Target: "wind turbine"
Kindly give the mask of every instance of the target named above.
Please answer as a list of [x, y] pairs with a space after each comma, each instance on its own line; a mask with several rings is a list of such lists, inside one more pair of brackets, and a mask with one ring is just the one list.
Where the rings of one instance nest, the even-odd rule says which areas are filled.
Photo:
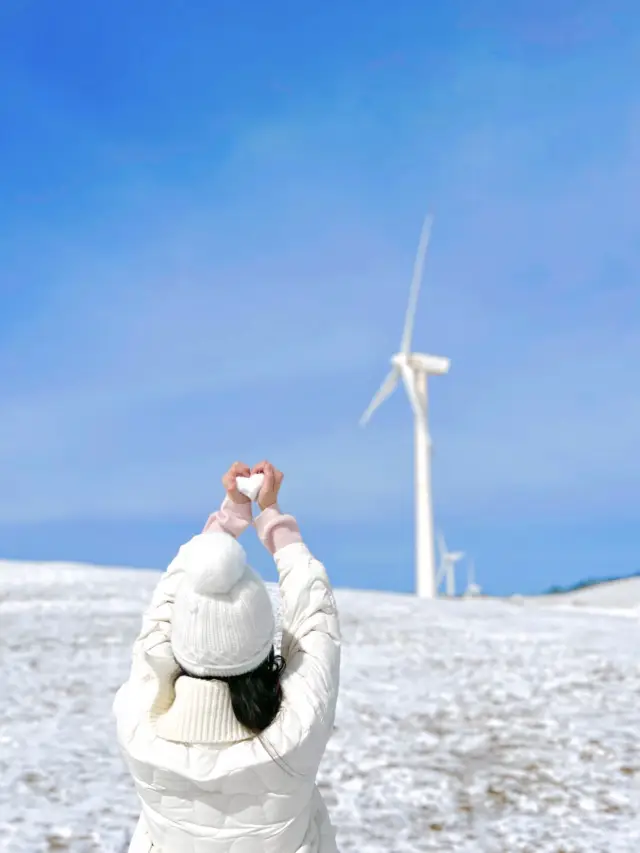
[[401, 377], [414, 414], [414, 428], [415, 456], [414, 461], [416, 562], [416, 592], [419, 597], [430, 599], [436, 597], [436, 590], [433, 514], [431, 487], [431, 440], [428, 429], [428, 416], [427, 376], [432, 375], [443, 375], [449, 372], [450, 362], [447, 358], [412, 352], [411, 348], [414, 320], [433, 219], [428, 215], [424, 222], [415, 261], [400, 351], [391, 357], [392, 369], [383, 382], [361, 419], [361, 425], [365, 425], [373, 413], [393, 391]]
[[475, 576], [475, 563], [471, 558], [468, 562], [467, 571], [467, 588], [465, 592], [465, 596], [470, 597], [475, 597], [481, 595], [481, 587], [476, 583]]
[[454, 597], [456, 593], [455, 588], [455, 565], [465, 556], [463, 552], [449, 552], [443, 534], [439, 533], [438, 538], [440, 557], [440, 566], [437, 578], [437, 589], [444, 579], [446, 579], [446, 594], [450, 597]]

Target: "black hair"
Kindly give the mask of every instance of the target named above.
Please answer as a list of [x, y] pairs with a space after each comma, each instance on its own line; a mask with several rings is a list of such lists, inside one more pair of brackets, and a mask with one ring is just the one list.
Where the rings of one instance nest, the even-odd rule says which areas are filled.
[[227, 683], [230, 692], [233, 710], [237, 720], [246, 728], [254, 734], [260, 734], [271, 725], [278, 713], [282, 702], [282, 691], [280, 677], [285, 667], [284, 658], [276, 655], [273, 647], [266, 659], [255, 669], [248, 673], [219, 679]]
[[[273, 723], [280, 709], [282, 701], [282, 691], [280, 677], [285, 668], [285, 661], [272, 648], [267, 657], [258, 667], [245, 674], [225, 677], [207, 677], [203, 680], [216, 680], [226, 683], [229, 689], [233, 711], [238, 722], [255, 735], [259, 735]], [[194, 677], [191, 673], [185, 672], [185, 674]]]

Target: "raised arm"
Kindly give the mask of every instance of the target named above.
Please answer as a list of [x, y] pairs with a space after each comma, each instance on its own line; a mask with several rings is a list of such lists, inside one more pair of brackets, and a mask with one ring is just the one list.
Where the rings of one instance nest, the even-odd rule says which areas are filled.
[[[278, 571], [282, 606], [282, 627], [283, 631], [282, 654], [286, 662], [285, 680], [292, 693], [290, 701], [307, 706], [314, 718], [314, 724], [320, 724], [325, 730], [327, 739], [332, 729], [339, 687], [341, 637], [337, 607], [325, 568], [311, 553], [303, 541], [294, 516], [282, 514], [275, 500], [279, 486], [279, 481], [274, 494], [261, 494], [259, 498], [263, 510], [255, 521], [256, 530], [262, 542], [274, 557]], [[265, 489], [269, 489], [268, 469], [264, 469], [265, 477]], [[307, 716], [299, 706], [296, 711]]]

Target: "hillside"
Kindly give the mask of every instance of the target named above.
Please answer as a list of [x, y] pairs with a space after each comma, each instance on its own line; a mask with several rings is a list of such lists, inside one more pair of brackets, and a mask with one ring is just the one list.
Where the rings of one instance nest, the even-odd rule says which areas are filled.
[[[637, 744], [637, 697], [640, 692], [640, 634], [636, 621], [606, 614], [489, 600], [423, 602], [408, 596], [338, 591], [344, 637], [341, 699], [335, 732], [320, 772], [320, 783], [338, 830], [341, 853], [494, 853], [536, 851], [587, 853], [635, 853], [640, 847]], [[8, 698], [0, 724], [0, 849], [16, 853], [110, 853], [119, 852], [137, 817], [138, 805], [116, 745], [110, 711], [113, 695], [127, 673], [132, 642], [158, 575], [152, 572], [0, 563], [0, 694]]]
[[633, 577], [585, 586], [569, 592], [550, 594], [532, 600], [539, 604], [550, 606], [556, 606], [560, 605], [604, 610], [608, 609], [629, 615], [637, 613], [640, 618], [640, 576]]
[[580, 581], [574, 585], [562, 587], [563, 586], [553, 586], [546, 590], [544, 594], [549, 595], [565, 594], [605, 584], [616, 583], [627, 580], [631, 580], [640, 577], [640, 571], [631, 575], [621, 577], [619, 576], [614, 576], [603, 578], [591, 578]]

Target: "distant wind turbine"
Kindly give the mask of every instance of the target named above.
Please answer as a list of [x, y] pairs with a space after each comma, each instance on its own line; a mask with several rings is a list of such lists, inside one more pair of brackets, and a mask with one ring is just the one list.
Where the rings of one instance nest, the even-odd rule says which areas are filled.
[[467, 587], [465, 592], [465, 596], [470, 597], [475, 597], [480, 595], [482, 591], [480, 586], [476, 583], [475, 574], [475, 562], [469, 558], [467, 568]]
[[427, 375], [443, 375], [449, 372], [450, 362], [447, 358], [411, 352], [412, 336], [416, 309], [433, 219], [428, 215], [423, 225], [414, 267], [400, 351], [391, 358], [392, 369], [381, 385], [361, 419], [361, 425], [365, 425], [373, 413], [393, 391], [401, 377], [414, 414], [415, 460], [414, 458], [416, 562], [416, 592], [419, 597], [431, 599], [436, 596], [433, 510], [431, 488], [431, 440], [428, 429]]
[[449, 552], [443, 534], [439, 532], [438, 540], [440, 555], [440, 565], [437, 578], [437, 588], [445, 579], [446, 583], [446, 595], [453, 598], [456, 594], [455, 571], [455, 565], [465, 556], [463, 552]]

